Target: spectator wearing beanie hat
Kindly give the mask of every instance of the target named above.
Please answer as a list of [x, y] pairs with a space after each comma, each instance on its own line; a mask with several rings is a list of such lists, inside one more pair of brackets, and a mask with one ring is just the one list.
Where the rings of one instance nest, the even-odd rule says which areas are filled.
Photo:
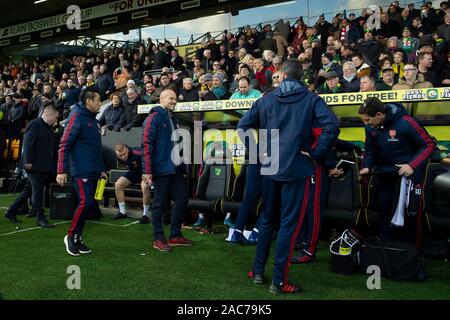
[[226, 86], [225, 85], [225, 80], [224, 76], [220, 73], [215, 73], [212, 78], [213, 84], [212, 92], [214, 93], [218, 100], [225, 100], [229, 98], [229, 93]]
[[199, 92], [200, 100], [203, 101], [208, 101], [217, 100], [217, 99], [216, 95], [210, 90], [213, 88], [213, 78], [212, 74], [208, 73], [203, 75], [202, 75], [200, 79], [200, 88]]
[[332, 71], [336, 73], [341, 80], [343, 74], [342, 71], [342, 67], [333, 61], [333, 57], [332, 54], [328, 53], [323, 53], [322, 56], [321, 60], [322, 64], [322, 68], [319, 72], [318, 75], [320, 79], [319, 80], [320, 85], [324, 82], [325, 74]]

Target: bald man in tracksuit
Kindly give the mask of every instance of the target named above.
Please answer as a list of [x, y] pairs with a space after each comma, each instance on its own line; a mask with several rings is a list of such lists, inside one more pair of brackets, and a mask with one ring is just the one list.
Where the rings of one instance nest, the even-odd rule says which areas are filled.
[[[401, 231], [400, 240], [407, 241], [420, 247], [421, 237], [421, 206], [426, 168], [431, 154], [435, 148], [435, 144], [426, 131], [411, 117], [407, 113], [404, 107], [398, 103], [383, 104], [378, 98], [368, 98], [360, 108], [359, 113], [364, 124], [366, 133], [365, 150], [362, 167], [360, 174], [368, 174], [373, 167], [377, 166], [377, 175], [379, 186], [379, 224], [381, 237], [386, 240], [393, 240], [395, 231]], [[406, 177], [412, 181], [413, 188], [410, 193], [408, 210], [405, 214], [405, 226], [399, 230], [391, 228], [391, 220], [394, 214], [399, 198], [398, 193], [401, 177]]]
[[[278, 137], [279, 149], [278, 155], [267, 150], [266, 155], [271, 158], [269, 164], [262, 158], [263, 192], [264, 206], [260, 226], [256, 254], [252, 270], [248, 275], [253, 279], [254, 283], [260, 284], [264, 282], [263, 274], [268, 257], [274, 232], [278, 221], [280, 222], [275, 248], [275, 258], [272, 281], [269, 289], [270, 293], [293, 293], [301, 290], [301, 286], [292, 284], [288, 280], [288, 272], [295, 243], [302, 224], [309, 198], [310, 180], [313, 173], [314, 161], [321, 161], [336, 139], [339, 133], [338, 120], [328, 107], [322, 98], [304, 88], [300, 82], [301, 67], [299, 61], [286, 61], [281, 68], [281, 83], [279, 87], [254, 103], [252, 107], [239, 122], [238, 129], [246, 130], [253, 129], [267, 129], [267, 145], [270, 146]], [[316, 148], [311, 151], [312, 131], [312, 126], [315, 121], [323, 129]], [[243, 131], [239, 130], [241, 140], [244, 141]], [[268, 169], [278, 164], [278, 170]]]
[[[178, 141], [173, 141], [172, 137], [176, 136], [179, 125], [173, 114], [177, 101], [176, 93], [170, 89], [166, 89], [161, 92], [160, 99], [160, 106], [154, 107], [144, 122], [143, 130], [142, 149], [143, 153], [142, 160], [142, 178], [143, 182], [149, 184], [153, 183], [154, 189], [154, 196], [152, 208], [152, 219], [154, 239], [153, 244], [153, 248], [163, 252], [171, 251], [173, 246], [191, 246], [194, 242], [186, 238], [181, 234], [181, 228], [188, 200], [187, 185], [185, 177], [186, 172], [184, 163], [176, 164], [172, 156], [172, 151]], [[174, 200], [175, 204], [172, 211], [170, 235], [168, 242], [165, 237], [163, 227], [163, 216], [170, 196]]]

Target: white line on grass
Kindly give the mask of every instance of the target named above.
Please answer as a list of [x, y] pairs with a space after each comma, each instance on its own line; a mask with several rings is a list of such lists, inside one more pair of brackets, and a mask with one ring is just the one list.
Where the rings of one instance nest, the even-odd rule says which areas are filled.
[[2, 194], [1, 196], [0, 194], [0, 198], [5, 197], [11, 196], [14, 194]]
[[[105, 225], [110, 226], [122, 228], [126, 227], [139, 223], [139, 221], [136, 221], [126, 225], [119, 225], [101, 222], [91, 221], [87, 221], [87, 222], [95, 224]], [[32, 230], [39, 229], [42, 227], [38, 226], [36, 227], [35, 227], [24, 229], [19, 230], [3, 234], [0, 234], [0, 236], [5, 236], [23, 232]], [[71, 223], [71, 221], [66, 221], [62, 222], [54, 223], [54, 225], [57, 225], [67, 223]]]
[[121, 226], [123, 227], [126, 227], [139, 223], [139, 221], [135, 221], [135, 222], [130, 223], [126, 225]]
[[[16, 231], [3, 234], [0, 235], [1, 236], [5, 236], [14, 234], [28, 231], [37, 229], [41, 229], [43, 227], [38, 226], [37, 227], [27, 228], [28, 229], [23, 229]], [[68, 223], [71, 221], [66, 221], [62, 222], [54, 223], [54, 225], [58, 225]]]
[[96, 224], [112, 226], [121, 228], [126, 227], [139, 223], [139, 221], [137, 221], [124, 225], [119, 225], [107, 223], [94, 221], [89, 221], [87, 222]]
[[87, 222], [95, 224], [105, 225], [117, 227], [122, 227], [122, 226], [114, 224], [107, 223], [101, 222], [91, 221], [87, 221]]

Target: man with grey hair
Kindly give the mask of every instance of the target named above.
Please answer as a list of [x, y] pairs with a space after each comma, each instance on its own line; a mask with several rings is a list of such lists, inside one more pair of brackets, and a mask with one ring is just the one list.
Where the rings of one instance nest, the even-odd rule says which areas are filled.
[[137, 113], [138, 105], [141, 104], [141, 99], [137, 92], [135, 88], [128, 88], [126, 92], [126, 98], [122, 100], [125, 111], [116, 127], [118, 132], [122, 128], [127, 131], [131, 130], [132, 127], [141, 127], [143, 122], [145, 118], [145, 115], [141, 115]]
[[203, 53], [202, 64], [204, 67], [206, 72], [208, 72], [212, 71], [213, 68], [212, 68], [214, 60], [212, 57], [212, 54], [210, 49], [205, 49]]
[[[27, 172], [27, 176], [28, 182], [31, 186], [31, 202], [33, 206], [33, 210], [36, 214], [37, 218], [37, 225], [46, 228], [52, 228], [55, 226], [49, 223], [44, 215], [43, 202], [44, 187], [53, 170], [55, 147], [55, 136], [53, 130], [58, 121], [58, 110], [52, 105], [45, 105], [42, 114], [39, 118], [30, 121], [27, 125], [23, 140], [22, 166]], [[29, 193], [29, 189], [25, 188], [13, 204], [9, 208], [4, 216], [14, 223], [18, 223], [16, 216], [17, 212], [21, 205], [28, 201]]]
[[344, 86], [344, 92], [358, 92], [360, 89], [360, 80], [357, 76], [355, 63], [348, 61], [343, 64], [343, 78], [342, 83]]
[[247, 54], [247, 50], [244, 48], [240, 48], [238, 52], [238, 60], [241, 61], [244, 59]]
[[376, 91], [375, 86], [375, 81], [373, 77], [369, 76], [363, 76], [360, 80], [360, 92], [367, 92]]
[[254, 89], [256, 89], [263, 93], [265, 92], [271, 87], [272, 83], [272, 73], [269, 69], [264, 66], [264, 60], [262, 59], [257, 59], [254, 61], [255, 71], [255, 76]]
[[275, 56], [275, 53], [271, 50], [264, 50], [263, 53], [263, 57], [266, 62], [270, 64]]
[[198, 92], [198, 89], [193, 86], [193, 81], [192, 79], [187, 77], [183, 79], [183, 87], [180, 91], [180, 93], [178, 97], [179, 101], [187, 102], [198, 101], [200, 100]]

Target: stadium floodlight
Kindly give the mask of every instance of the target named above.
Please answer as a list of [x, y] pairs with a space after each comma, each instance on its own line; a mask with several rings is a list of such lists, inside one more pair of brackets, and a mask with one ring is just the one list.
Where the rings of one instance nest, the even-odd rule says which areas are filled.
[[37, 0], [33, 2], [35, 3], [33, 4], [37, 4], [42, 3], [48, 1], [46, 0]]
[[263, 6], [266, 8], [270, 8], [274, 7], [287, 5], [291, 4], [295, 4], [297, 2], [295, 1], [288, 1], [279, 3], [277, 3]]

